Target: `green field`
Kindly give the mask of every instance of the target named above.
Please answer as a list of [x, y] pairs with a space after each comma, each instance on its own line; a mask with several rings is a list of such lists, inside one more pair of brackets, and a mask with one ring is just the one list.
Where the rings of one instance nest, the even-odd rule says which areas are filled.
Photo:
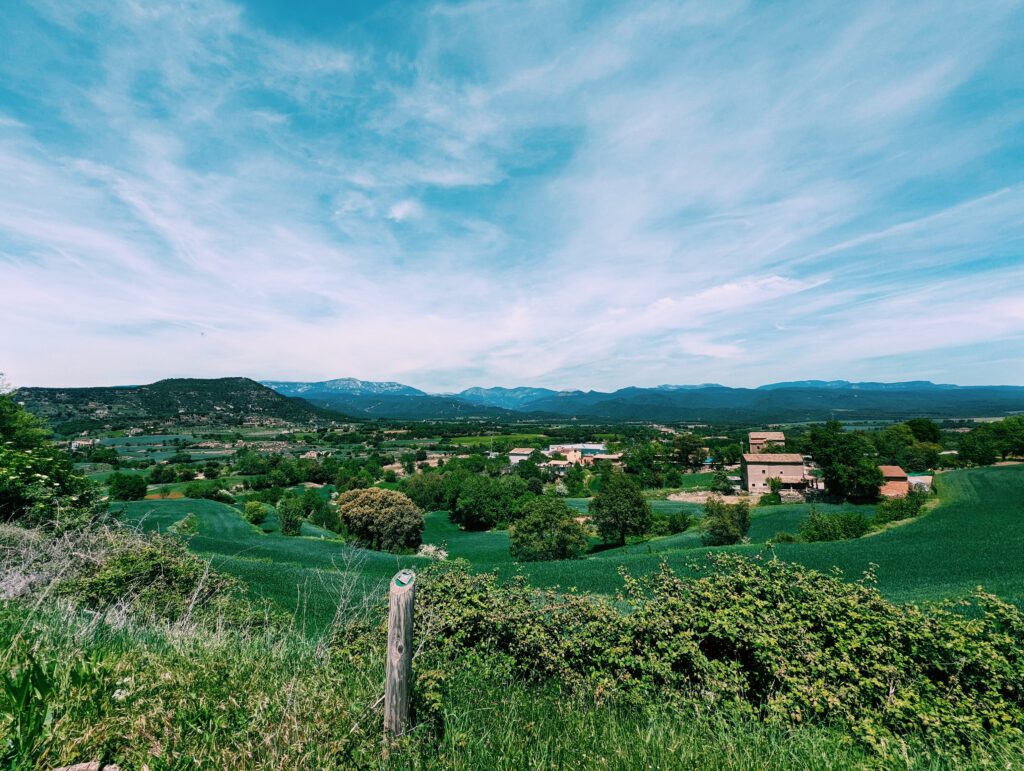
[[[894, 600], [919, 602], [968, 595], [979, 585], [1017, 604], [1024, 604], [1024, 503], [1020, 491], [1024, 481], [1024, 465], [953, 472], [941, 475], [941, 505], [911, 523], [854, 541], [808, 544], [779, 544], [769, 552], [763, 543], [780, 531], [794, 532], [809, 508], [804, 504], [754, 508], [749, 545], [729, 548], [750, 555], [775, 556], [826, 571], [837, 565], [853, 581], [874, 562], [880, 590]], [[236, 508], [218, 502], [187, 500], [136, 501], [124, 505], [125, 517], [147, 528], [163, 530], [193, 511], [200, 519], [200, 531], [190, 540], [191, 549], [212, 559], [214, 566], [243, 580], [254, 596], [270, 597], [317, 627], [329, 621], [339, 603], [360, 602], [365, 594], [378, 594], [385, 581], [400, 567], [426, 565], [426, 559], [360, 550], [331, 539], [328, 532], [304, 525], [303, 537], [289, 538], [277, 534], [273, 516], [259, 530], [245, 522]], [[577, 561], [520, 564], [510, 561], [506, 532], [465, 533], [450, 523], [445, 512], [432, 512], [426, 516], [424, 543], [445, 544], [451, 558], [466, 558], [476, 569], [497, 571], [505, 577], [523, 573], [536, 585], [570, 587], [608, 594], [620, 589], [619, 565], [638, 575], [652, 571], [664, 560], [680, 573], [688, 574], [706, 551], [696, 530], [595, 553]], [[655, 501], [659, 508], [699, 512], [697, 505]], [[585, 509], [586, 499], [572, 499], [569, 504]]]
[[449, 440], [451, 444], [466, 446], [488, 447], [495, 441], [503, 442], [520, 443], [527, 445], [531, 445], [536, 442], [547, 443], [550, 439], [549, 435], [533, 433], [517, 433], [515, 434], [504, 434], [456, 437]]

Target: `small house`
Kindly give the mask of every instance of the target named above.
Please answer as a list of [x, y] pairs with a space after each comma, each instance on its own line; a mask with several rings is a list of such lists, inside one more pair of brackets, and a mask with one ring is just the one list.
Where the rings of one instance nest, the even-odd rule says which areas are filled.
[[906, 496], [910, 490], [910, 484], [907, 473], [900, 466], [883, 465], [878, 467], [882, 473], [884, 481], [879, 494], [884, 498], [900, 498]]

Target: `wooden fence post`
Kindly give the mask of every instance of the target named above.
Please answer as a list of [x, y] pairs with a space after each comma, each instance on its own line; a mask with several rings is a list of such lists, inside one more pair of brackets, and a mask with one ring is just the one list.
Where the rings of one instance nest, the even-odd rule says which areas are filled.
[[408, 729], [412, 672], [414, 607], [416, 574], [411, 570], [403, 569], [393, 577], [390, 584], [385, 692], [384, 697], [384, 722], [385, 738], [390, 739], [400, 736]]

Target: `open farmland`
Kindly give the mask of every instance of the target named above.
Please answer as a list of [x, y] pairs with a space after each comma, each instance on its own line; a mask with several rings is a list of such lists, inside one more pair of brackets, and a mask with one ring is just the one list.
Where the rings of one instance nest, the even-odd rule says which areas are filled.
[[[1024, 506], [1019, 491], [1024, 482], [1024, 465], [953, 472], [941, 476], [941, 503], [917, 521], [854, 541], [807, 544], [778, 544], [768, 551], [764, 543], [780, 531], [795, 531], [809, 507], [797, 505], [755, 508], [753, 514], [750, 545], [724, 548], [749, 555], [775, 556], [826, 571], [837, 565], [853, 581], [875, 563], [879, 589], [893, 600], [918, 602], [965, 596], [979, 585], [1017, 604], [1024, 604], [1024, 561], [1020, 555], [1024, 536]], [[378, 592], [383, 583], [401, 567], [426, 565], [426, 559], [356, 549], [330, 538], [328, 533], [305, 524], [302, 538], [288, 538], [277, 534], [273, 516], [259, 529], [245, 522], [236, 508], [218, 502], [187, 500], [138, 501], [124, 505], [125, 516], [146, 528], [163, 530], [193, 511], [200, 520], [200, 531], [190, 540], [191, 549], [212, 559], [215, 566], [244, 580], [253, 596], [270, 597], [316, 626], [329, 622], [340, 597]], [[537, 585], [570, 587], [601, 593], [613, 593], [621, 587], [620, 565], [637, 575], [652, 572], [663, 560], [680, 573], [688, 574], [709, 548], [703, 547], [697, 530], [599, 552], [578, 561], [518, 564], [510, 561], [506, 532], [463, 532], [449, 522], [445, 512], [428, 513], [423, 542], [446, 545], [450, 558], [465, 558], [477, 570], [496, 570], [503, 578], [522, 573]], [[699, 512], [694, 504], [655, 502], [659, 510]], [[569, 502], [582, 510], [587, 501], [579, 499]]]

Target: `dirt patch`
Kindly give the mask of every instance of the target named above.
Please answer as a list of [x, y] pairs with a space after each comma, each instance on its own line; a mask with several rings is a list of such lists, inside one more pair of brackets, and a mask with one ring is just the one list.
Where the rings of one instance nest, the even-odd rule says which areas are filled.
[[185, 497], [183, 492], [179, 490], [175, 490], [164, 493], [156, 492], [145, 495], [145, 500], [164, 500], [181, 499]]
[[673, 493], [666, 497], [668, 501], [678, 502], [697, 503], [702, 504], [712, 497], [716, 497], [720, 498], [727, 503], [735, 503], [741, 501], [747, 501], [754, 506], [760, 499], [760, 494], [756, 495], [724, 495], [711, 491], [690, 491]]

